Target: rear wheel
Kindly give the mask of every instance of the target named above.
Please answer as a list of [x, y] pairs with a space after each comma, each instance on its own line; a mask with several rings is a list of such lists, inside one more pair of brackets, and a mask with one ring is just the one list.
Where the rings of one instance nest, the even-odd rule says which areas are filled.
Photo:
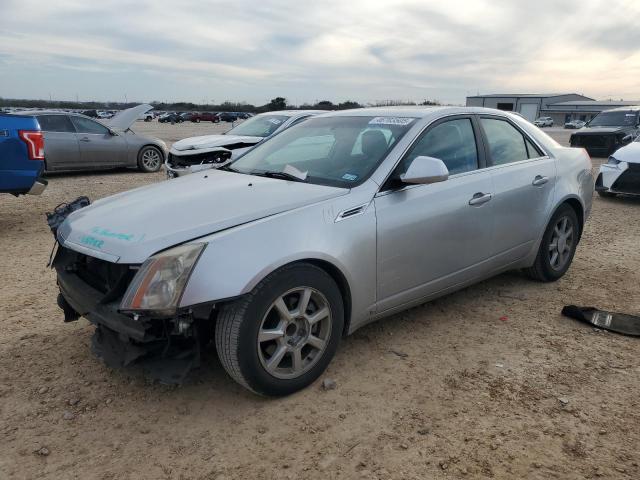
[[562, 277], [571, 265], [576, 250], [580, 235], [580, 225], [575, 211], [569, 205], [565, 204], [558, 208], [549, 223], [543, 236], [535, 262], [533, 266], [524, 271], [533, 279], [546, 282], [555, 281]]
[[159, 149], [153, 146], [144, 146], [140, 151], [138, 155], [138, 168], [142, 171], [148, 173], [157, 172], [160, 168], [162, 164], [163, 160], [163, 155]]
[[217, 319], [215, 337], [217, 351], [222, 364], [229, 375], [243, 386], [259, 394], [277, 396], [290, 394], [307, 386], [317, 379], [326, 368], [336, 351], [342, 334], [344, 320], [343, 303], [339, 289], [331, 277], [323, 270], [311, 264], [301, 263], [286, 267], [270, 275], [244, 297], [223, 307]]

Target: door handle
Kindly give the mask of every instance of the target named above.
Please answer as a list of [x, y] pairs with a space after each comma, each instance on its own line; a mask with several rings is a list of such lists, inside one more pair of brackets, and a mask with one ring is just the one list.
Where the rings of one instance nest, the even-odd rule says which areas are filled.
[[532, 183], [533, 186], [541, 186], [545, 184], [549, 181], [549, 178], [545, 176], [543, 176], [537, 175], [534, 179]]
[[87, 137], [83, 137], [78, 141], [86, 142], [90, 142], [90, 139]]
[[488, 193], [477, 192], [469, 201], [469, 205], [474, 206], [481, 205], [488, 202], [492, 199], [492, 194]]

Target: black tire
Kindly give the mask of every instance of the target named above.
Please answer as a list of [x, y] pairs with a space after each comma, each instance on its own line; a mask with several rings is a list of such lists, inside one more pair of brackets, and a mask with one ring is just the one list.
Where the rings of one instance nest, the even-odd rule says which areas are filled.
[[[221, 363], [229, 375], [242, 386], [258, 394], [272, 396], [281, 396], [290, 394], [311, 384], [323, 373], [337, 350], [342, 334], [344, 322], [344, 308], [340, 291], [331, 277], [323, 270], [311, 264], [305, 263], [297, 263], [283, 268], [271, 274], [262, 281], [248, 294], [234, 302], [223, 306], [216, 321], [215, 334], [216, 347]], [[327, 319], [330, 329], [324, 348], [312, 362], [309, 369], [294, 378], [278, 378], [270, 373], [263, 365], [259, 351], [258, 335], [262, 325], [274, 302], [287, 292], [297, 288], [310, 288], [322, 294], [327, 301], [331, 316]]]
[[200, 123], [200, 119], [198, 118], [196, 118], [195, 123]]
[[[571, 265], [580, 238], [581, 230], [581, 226], [575, 211], [569, 204], [563, 204], [557, 210], [552, 217], [544, 233], [534, 264], [525, 270], [528, 276], [535, 280], [545, 282], [550, 282], [558, 280], [564, 275]], [[572, 229], [572, 234], [571, 245], [565, 256], [565, 263], [556, 267], [552, 266], [551, 249], [556, 227], [564, 218], [568, 221]]]
[[[146, 146], [141, 148], [138, 154], [138, 159], [137, 161], [139, 170], [146, 173], [151, 173], [159, 171], [164, 161], [164, 156], [162, 152], [157, 147], [153, 146]], [[148, 156], [154, 156], [154, 153], [158, 161], [151, 162]]]
[[611, 192], [605, 191], [597, 191], [598, 195], [604, 198], [609, 198], [616, 197], [616, 194]]

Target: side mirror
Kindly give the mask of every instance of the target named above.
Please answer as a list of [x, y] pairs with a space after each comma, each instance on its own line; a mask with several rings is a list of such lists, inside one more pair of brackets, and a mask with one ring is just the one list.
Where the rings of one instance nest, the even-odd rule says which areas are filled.
[[412, 184], [428, 184], [446, 181], [449, 175], [449, 171], [443, 161], [436, 158], [425, 156], [418, 156], [410, 164], [406, 172], [400, 175], [400, 179], [403, 183]]

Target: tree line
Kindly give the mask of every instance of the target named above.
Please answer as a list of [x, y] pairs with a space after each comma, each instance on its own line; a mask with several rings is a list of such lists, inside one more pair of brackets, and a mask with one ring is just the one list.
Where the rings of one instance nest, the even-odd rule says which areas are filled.
[[[157, 111], [212, 111], [235, 112], [246, 112], [259, 113], [278, 110], [312, 109], [319, 110], [340, 110], [366, 107], [371, 106], [405, 106], [428, 105], [441, 105], [437, 100], [425, 100], [419, 103], [410, 101], [394, 100], [387, 100], [364, 104], [349, 100], [337, 103], [327, 100], [319, 101], [313, 104], [306, 103], [298, 106], [290, 105], [285, 97], [276, 97], [265, 105], [257, 106], [243, 102], [236, 102], [226, 101], [220, 104], [200, 104], [189, 102], [163, 102], [155, 101], [150, 103]], [[91, 101], [87, 102], [15, 99], [0, 98], [0, 107], [41, 108], [94, 110], [122, 110], [136, 106], [140, 102], [103, 102]]]

